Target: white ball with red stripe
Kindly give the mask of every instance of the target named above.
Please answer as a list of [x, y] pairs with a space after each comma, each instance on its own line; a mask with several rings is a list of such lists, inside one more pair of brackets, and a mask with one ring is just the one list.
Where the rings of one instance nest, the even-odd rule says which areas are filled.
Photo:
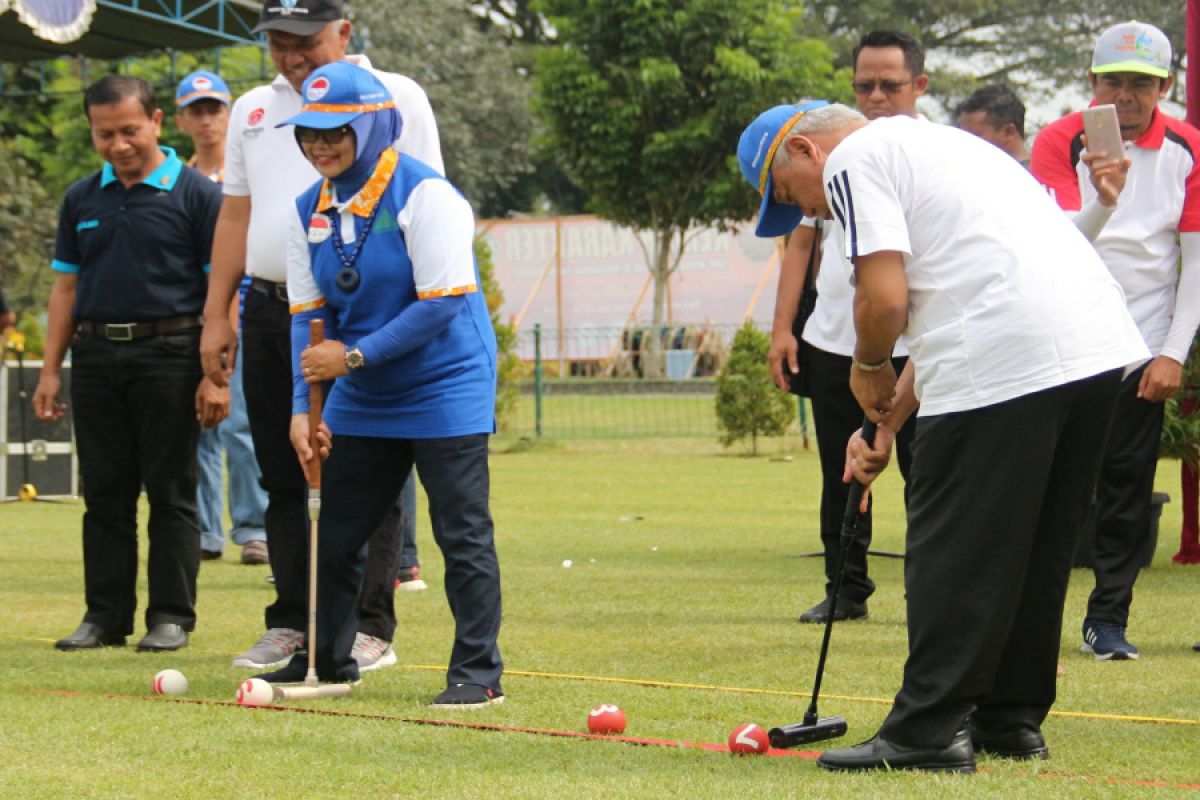
[[166, 669], [158, 672], [154, 677], [152, 686], [155, 695], [182, 695], [186, 693], [189, 687], [188, 681], [182, 672], [175, 669]]
[[625, 713], [618, 706], [611, 704], [600, 704], [591, 709], [588, 719], [588, 730], [595, 734], [622, 734], [625, 730], [627, 722]]
[[762, 755], [766, 753], [770, 746], [768, 734], [761, 726], [753, 723], [744, 723], [736, 727], [729, 735], [728, 744], [730, 752], [736, 755]]
[[238, 704], [246, 706], [262, 706], [271, 704], [274, 699], [274, 692], [272, 686], [267, 682], [258, 678], [251, 678], [242, 682], [237, 691], [236, 698]]

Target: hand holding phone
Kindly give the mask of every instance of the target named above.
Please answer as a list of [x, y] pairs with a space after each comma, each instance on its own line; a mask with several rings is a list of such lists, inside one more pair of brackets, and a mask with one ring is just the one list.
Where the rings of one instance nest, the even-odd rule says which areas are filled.
[[1124, 159], [1124, 147], [1115, 106], [1111, 104], [1104, 104], [1085, 109], [1082, 113], [1087, 152], [1094, 154], [1104, 153], [1103, 158], [1096, 162], [1096, 166], [1113, 161], [1119, 162]]

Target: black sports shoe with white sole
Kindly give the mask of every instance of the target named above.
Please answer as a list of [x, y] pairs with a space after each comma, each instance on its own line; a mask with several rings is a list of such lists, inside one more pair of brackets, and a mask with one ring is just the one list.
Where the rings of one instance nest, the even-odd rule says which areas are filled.
[[504, 693], [500, 690], [477, 685], [460, 683], [450, 685], [429, 704], [429, 708], [446, 708], [451, 709], [478, 708], [493, 704], [500, 704], [504, 702]]

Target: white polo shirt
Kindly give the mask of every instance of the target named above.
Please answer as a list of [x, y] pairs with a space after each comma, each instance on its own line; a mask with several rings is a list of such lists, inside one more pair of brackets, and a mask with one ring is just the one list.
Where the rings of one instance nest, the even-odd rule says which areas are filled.
[[[812, 313], [805, 325], [802, 338], [811, 345], [826, 352], [845, 357], [853, 356], [856, 340], [853, 317], [854, 289], [851, 280], [853, 267], [842, 253], [840, 242], [843, 234], [836, 220], [823, 220], [822, 225], [822, 250], [816, 285], [818, 298]], [[893, 357], [907, 356], [908, 352], [902, 337], [894, 346]], [[805, 216], [800, 224], [807, 227], [815, 227], [815, 219]]]
[[909, 294], [909, 319], [904, 334], [915, 369], [915, 389], [922, 417], [981, 408], [1146, 360], [1150, 356], [1127, 310], [1121, 290], [1087, 240], [1020, 164], [991, 144], [958, 129], [909, 118], [878, 119], [846, 137], [831, 153], [824, 170], [826, 198], [842, 225], [845, 256], [852, 258], [886, 250], [903, 253]]
[[[287, 281], [287, 241], [296, 197], [321, 177], [307, 160], [295, 140], [292, 126], [276, 128], [277, 124], [299, 113], [302, 105], [302, 97], [281, 75], [271, 83], [255, 88], [238, 98], [232, 107], [226, 145], [224, 194], [251, 197], [251, 215], [247, 241], [245, 270], [247, 275], [279, 283]], [[395, 147], [444, 174], [444, 170], [435, 118], [424, 90], [414, 81], [404, 76], [375, 70], [364, 55], [352, 55], [345, 60], [371, 71], [391, 92], [402, 120], [402, 130]]]
[[[1180, 276], [1181, 236], [1200, 233], [1200, 132], [1156, 109], [1149, 127], [1137, 140], [1126, 144], [1125, 153], [1132, 163], [1116, 209], [1094, 241], [1096, 250], [1124, 290], [1130, 311], [1151, 351], [1184, 362], [1200, 321], [1200, 263], [1193, 263], [1196, 254], [1186, 252]], [[1031, 170], [1064, 210], [1077, 211], [1096, 196], [1086, 165], [1080, 159], [1083, 132], [1082, 113], [1076, 112], [1060, 119], [1043, 129], [1034, 141]]]

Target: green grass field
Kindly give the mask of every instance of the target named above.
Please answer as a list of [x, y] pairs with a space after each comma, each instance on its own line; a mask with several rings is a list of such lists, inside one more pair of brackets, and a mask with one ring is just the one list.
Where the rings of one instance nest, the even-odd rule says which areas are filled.
[[[1200, 635], [1200, 568], [1170, 565], [1180, 529], [1178, 502], [1166, 506], [1156, 563], [1139, 581], [1130, 637], [1144, 652], [1139, 662], [1101, 663], [1078, 652], [1078, 630], [1091, 574], [1076, 572], [1066, 614], [1059, 701], [1045, 728], [1053, 758], [1037, 765], [982, 758], [977, 776], [886, 774], [842, 776], [820, 772], [810, 758], [739, 758], [704, 750], [421, 725], [407, 719], [450, 719], [524, 728], [585, 731], [588, 708], [600, 702], [617, 703], [629, 716], [628, 736], [720, 744], [740, 721], [772, 725], [802, 718], [822, 632], [793, 620], [820, 595], [820, 560], [799, 556], [816, 549], [817, 461], [810, 452], [786, 461], [744, 457], [698, 439], [559, 444], [492, 458], [493, 502], [504, 583], [505, 705], [469, 712], [433, 712], [424, 705], [442, 687], [452, 625], [441, 588], [441, 561], [423, 518], [418, 536], [430, 592], [397, 595], [399, 667], [371, 674], [348, 699], [294, 702], [289, 707], [349, 712], [378, 718], [276, 712], [227, 705], [246, 672], [232, 669], [229, 659], [260, 635], [263, 606], [272, 595], [266, 568], [237, 565], [236, 549], [200, 570], [198, 627], [191, 647], [176, 654], [138, 654], [129, 649], [67, 654], [53, 651], [52, 641], [72, 631], [83, 612], [78, 504], [9, 504], [0, 514], [0, 798], [509, 798], [1022, 798], [1200, 797], [1200, 655], [1190, 650]], [[898, 685], [906, 645], [900, 561], [874, 558], [871, 569], [879, 586], [868, 621], [836, 627], [820, 710], [848, 718], [851, 729], [842, 746], [871, 736]], [[879, 488], [876, 547], [903, 549], [898, 483], [890, 474]], [[187, 704], [152, 697], [151, 677], [165, 666], [181, 669], [192, 681]], [[1178, 498], [1176, 463], [1163, 462], [1159, 486]]]

